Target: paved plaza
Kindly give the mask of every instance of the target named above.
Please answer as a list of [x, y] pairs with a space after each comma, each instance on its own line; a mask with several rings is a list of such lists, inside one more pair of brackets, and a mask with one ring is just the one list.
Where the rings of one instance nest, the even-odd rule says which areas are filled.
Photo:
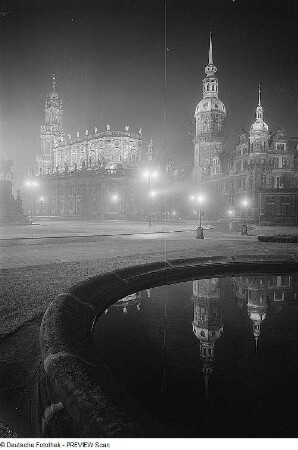
[[263, 234], [294, 233], [298, 229], [279, 227], [251, 227], [248, 236], [243, 236], [238, 232], [230, 232], [227, 225], [205, 224], [204, 240], [196, 239], [197, 224], [193, 222], [156, 223], [150, 228], [147, 223], [116, 221], [94, 222], [54, 222], [36, 221], [33, 225], [0, 227], [1, 267], [1, 305], [0, 346], [2, 369], [0, 380], [1, 385], [0, 392], [0, 419], [3, 423], [2, 435], [17, 431], [23, 436], [30, 436], [29, 421], [20, 421], [20, 413], [24, 417], [29, 417], [27, 397], [29, 388], [21, 388], [28, 384], [34, 375], [39, 355], [39, 325], [45, 310], [51, 301], [61, 292], [66, 292], [69, 287], [85, 279], [102, 273], [129, 266], [170, 259], [211, 256], [268, 255], [277, 256], [286, 255], [298, 259], [298, 244], [264, 243], [258, 241], [258, 235]]

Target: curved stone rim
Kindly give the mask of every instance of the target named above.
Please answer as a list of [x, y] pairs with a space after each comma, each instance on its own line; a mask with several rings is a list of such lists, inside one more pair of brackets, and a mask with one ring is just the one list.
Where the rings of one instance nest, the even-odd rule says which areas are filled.
[[248, 256], [250, 255], [235, 257], [207, 257], [170, 260], [142, 265], [128, 267], [90, 278], [72, 287], [68, 292], [59, 294], [52, 302], [45, 313], [40, 327], [40, 343], [43, 367], [50, 387], [78, 428], [80, 437], [174, 437], [168, 431], [154, 421], [130, 395], [121, 387], [100, 356], [95, 350], [91, 334], [96, 320], [102, 313], [118, 299], [135, 292], [165, 284], [171, 284], [197, 278], [231, 275], [246, 273], [297, 271], [297, 258], [283, 254], [279, 257], [266, 255]]

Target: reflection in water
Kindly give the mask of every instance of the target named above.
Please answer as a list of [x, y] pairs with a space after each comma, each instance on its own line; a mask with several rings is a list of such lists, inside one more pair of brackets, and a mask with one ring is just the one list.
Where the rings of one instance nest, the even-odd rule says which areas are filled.
[[293, 293], [294, 281], [293, 276], [287, 275], [278, 276], [274, 275], [269, 276], [266, 275], [262, 276], [243, 276], [233, 278], [234, 289], [235, 295], [238, 301], [238, 305], [242, 308], [246, 303], [249, 318], [253, 321], [253, 332], [255, 339], [256, 354], [257, 354], [258, 344], [258, 340], [261, 333], [261, 325], [266, 317], [268, 306], [273, 304], [277, 304], [276, 311], [281, 310], [282, 303], [289, 294]]
[[223, 332], [222, 305], [221, 307], [220, 290], [218, 280], [218, 278], [211, 278], [213, 279], [201, 280], [197, 280], [193, 281], [193, 295], [194, 309], [193, 332], [200, 342], [200, 356], [203, 362], [202, 373], [204, 374], [205, 380], [206, 405], [208, 401], [208, 387], [209, 377], [213, 370], [214, 355], [215, 349], [215, 342], [219, 339]]
[[94, 340], [110, 367], [123, 383], [158, 419], [175, 427], [180, 436], [199, 437], [288, 437], [297, 435], [297, 385], [295, 375], [297, 371], [297, 274], [285, 275], [245, 275], [232, 278], [215, 278], [198, 280], [146, 290], [127, 296], [111, 306], [99, 320], [94, 333]]
[[[121, 308], [123, 313], [126, 314], [128, 313], [128, 308], [129, 306], [131, 310], [131, 307], [136, 306], [137, 311], [141, 311], [141, 305], [140, 300], [141, 296], [141, 292], [137, 292], [129, 295], [119, 300], [114, 304], [110, 307], [113, 308]], [[151, 289], [147, 289], [146, 291], [148, 298], [150, 297], [151, 293]], [[109, 309], [106, 309], [104, 313], [107, 314], [109, 311]]]

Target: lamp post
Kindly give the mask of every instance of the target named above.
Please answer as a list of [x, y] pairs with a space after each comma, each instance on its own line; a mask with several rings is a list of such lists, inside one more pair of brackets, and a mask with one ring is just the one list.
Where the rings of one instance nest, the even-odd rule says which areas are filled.
[[150, 169], [147, 170], [143, 172], [143, 177], [148, 179], [148, 226], [151, 227], [152, 225], [152, 200], [153, 198], [156, 194], [156, 192], [152, 191], [152, 179], [157, 177], [158, 176], [158, 172], [154, 170]]
[[247, 210], [249, 203], [250, 202], [246, 199], [243, 199], [242, 201], [242, 205], [244, 208], [244, 223], [242, 227], [242, 231], [241, 233], [242, 235], [246, 235], [248, 234], [247, 229]]
[[233, 230], [232, 229], [232, 217], [234, 212], [232, 211], [234, 210], [229, 210], [228, 213], [230, 219], [229, 222], [229, 231]]
[[[196, 201], [198, 205], [199, 221], [199, 225], [197, 229], [197, 234], [196, 239], [204, 239], [204, 235], [202, 225], [202, 205], [205, 199], [203, 195], [199, 194], [201, 195], [196, 196], [192, 195], [190, 197], [191, 202]], [[194, 211], [194, 214], [198, 213], [196, 212], [198, 211]]]
[[114, 207], [113, 206], [113, 210], [117, 213], [117, 205], [119, 201], [120, 198], [118, 194], [116, 193], [114, 193], [113, 195], [112, 193], [111, 200]]
[[198, 200], [199, 210], [199, 228], [202, 229], [202, 204], [204, 200], [204, 197], [201, 195], [199, 195], [197, 199]]
[[[33, 220], [33, 199], [34, 201], [33, 193], [34, 189], [36, 189], [39, 185], [37, 181], [31, 180], [27, 180], [25, 184], [26, 187], [29, 188], [31, 201], [31, 206], [30, 211], [31, 223]], [[29, 201], [28, 203], [28, 213], [29, 211]]]
[[40, 197], [40, 203], [41, 207], [40, 208], [41, 216], [43, 216], [44, 210], [43, 212], [44, 200], [45, 200], [44, 197]]

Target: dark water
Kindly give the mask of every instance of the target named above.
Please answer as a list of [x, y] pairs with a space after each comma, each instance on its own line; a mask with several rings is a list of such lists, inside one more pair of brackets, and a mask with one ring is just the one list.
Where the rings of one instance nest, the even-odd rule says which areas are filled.
[[123, 299], [109, 308], [99, 319], [94, 330], [94, 341], [108, 365], [122, 383], [156, 418], [174, 428], [181, 437], [298, 437], [297, 353], [297, 274], [267, 275], [258, 276], [246, 275], [229, 278], [217, 278], [191, 281], [144, 291]]

